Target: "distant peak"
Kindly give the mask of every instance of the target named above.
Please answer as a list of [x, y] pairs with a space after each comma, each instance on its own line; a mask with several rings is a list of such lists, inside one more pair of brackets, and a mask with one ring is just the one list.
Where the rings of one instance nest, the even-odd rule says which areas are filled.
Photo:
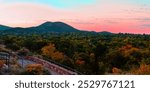
[[48, 21], [43, 23], [40, 25], [45, 24], [50, 24], [54, 22], [52, 22]]
[[45, 24], [43, 25], [55, 24], [66, 24], [66, 23], [58, 21], [54, 22], [49, 21], [45, 22], [42, 24], [41, 25]]
[[66, 23], [58, 21], [54, 22], [52, 23], [55, 23], [66, 24]]
[[1, 27], [10, 27], [8, 26], [2, 25], [0, 24]]
[[52, 22], [49, 21], [45, 22], [39, 25], [40, 26], [51, 26], [53, 22]]
[[66, 26], [71, 27], [71, 26], [63, 22], [58, 21], [54, 22], [52, 22], [48, 21], [38, 26], [52, 27], [50, 26]]

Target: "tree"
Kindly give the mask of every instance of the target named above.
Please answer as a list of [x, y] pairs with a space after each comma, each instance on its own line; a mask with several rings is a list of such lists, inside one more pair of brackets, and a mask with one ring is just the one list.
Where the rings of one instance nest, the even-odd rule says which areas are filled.
[[65, 58], [63, 53], [56, 50], [55, 45], [50, 43], [49, 45], [42, 48], [42, 51], [43, 55], [57, 61], [63, 61], [64, 59]]
[[142, 64], [141, 63], [139, 68], [136, 68], [131, 70], [131, 74], [144, 75], [149, 75], [150, 73], [150, 65]]
[[96, 47], [94, 53], [95, 53], [95, 57], [96, 61], [99, 57], [103, 57], [106, 53], [108, 48], [106, 48], [108, 47], [103, 44], [99, 43], [96, 45]]
[[74, 53], [75, 49], [72, 42], [69, 40], [64, 40], [60, 39], [60, 41], [55, 42], [56, 44], [57, 49], [62, 52], [66, 55], [70, 57], [72, 57]]
[[107, 51], [108, 48], [106, 48], [108, 47], [103, 44], [99, 43], [96, 45], [96, 47], [94, 52], [95, 56], [95, 62], [93, 62], [93, 72], [96, 74], [98, 74], [99, 70], [99, 66], [98, 62], [99, 60], [97, 59], [102, 59], [105, 55]]
[[92, 69], [91, 65], [90, 56], [86, 53], [82, 53], [84, 52], [80, 53], [76, 53], [76, 55], [74, 57], [75, 61], [75, 65], [76, 69], [84, 74], [92, 74]]
[[142, 58], [140, 57], [142, 57], [141, 50], [138, 48], [134, 47], [131, 45], [128, 45], [121, 47], [119, 50], [123, 56], [127, 59], [126, 62], [127, 65], [125, 65], [129, 68], [133, 66], [131, 65], [134, 65], [139, 66], [139, 62], [140, 63]]
[[42, 50], [42, 54], [45, 56], [48, 56], [46, 57], [52, 58], [53, 53], [54, 55], [55, 49], [56, 51], [55, 45], [50, 43], [50, 44], [46, 46], [41, 49]]
[[7, 44], [6, 48], [8, 48], [14, 51], [16, 51], [20, 49], [20, 45], [19, 47], [16, 43], [11, 43], [13, 44]]
[[120, 69], [124, 69], [127, 62], [127, 58], [125, 58], [123, 54], [118, 50], [114, 50], [114, 51], [109, 52], [106, 57], [106, 62], [107, 60], [108, 64], [111, 71], [113, 67], [119, 68]]

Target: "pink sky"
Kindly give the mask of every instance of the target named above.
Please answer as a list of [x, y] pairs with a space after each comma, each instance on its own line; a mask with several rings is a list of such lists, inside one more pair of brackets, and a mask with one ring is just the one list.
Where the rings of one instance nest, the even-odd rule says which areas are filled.
[[119, 2], [114, 2], [115, 0], [99, 0], [95, 0], [95, 3], [87, 4], [77, 5], [73, 7], [62, 8], [44, 4], [24, 2], [11, 3], [1, 2], [4, 0], [0, 0], [0, 24], [15, 27], [26, 27], [35, 26], [40, 24], [46, 21], [61, 21], [69, 24], [78, 29], [84, 30], [97, 31], [108, 31], [116, 33], [122, 32], [125, 33], [145, 33], [150, 34], [150, 6], [144, 3], [138, 3], [138, 4], [130, 2], [122, 2], [125, 0], [117, 0]]

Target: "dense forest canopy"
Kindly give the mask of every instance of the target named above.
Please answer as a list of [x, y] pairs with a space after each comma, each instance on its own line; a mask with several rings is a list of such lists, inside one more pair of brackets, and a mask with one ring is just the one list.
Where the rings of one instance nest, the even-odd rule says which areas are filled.
[[28, 33], [24, 34], [22, 33], [12, 34], [8, 32], [6, 33], [8, 34], [1, 34], [0, 39], [0, 44], [6, 46], [4, 47], [15, 52], [20, 50], [23, 48], [25, 48], [30, 52], [29, 55], [40, 55], [45, 58], [51, 59], [61, 64], [72, 68], [82, 73], [83, 74], [150, 74], [150, 35], [142, 34], [144, 35], [136, 34], [115, 34], [109, 33], [109, 34], [90, 32], [86, 32], [82, 32], [60, 33], [37, 33], [39, 34], [33, 33]]

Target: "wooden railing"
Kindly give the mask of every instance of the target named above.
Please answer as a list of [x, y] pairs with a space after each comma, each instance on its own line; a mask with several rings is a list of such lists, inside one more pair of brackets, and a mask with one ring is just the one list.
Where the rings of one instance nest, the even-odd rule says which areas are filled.
[[41, 64], [45, 67], [51, 71], [55, 72], [60, 75], [75, 75], [79, 74], [75, 72], [62, 67], [47, 61], [39, 58], [30, 56], [26, 56], [25, 58], [24, 56], [24, 59], [35, 62], [36, 63]]

